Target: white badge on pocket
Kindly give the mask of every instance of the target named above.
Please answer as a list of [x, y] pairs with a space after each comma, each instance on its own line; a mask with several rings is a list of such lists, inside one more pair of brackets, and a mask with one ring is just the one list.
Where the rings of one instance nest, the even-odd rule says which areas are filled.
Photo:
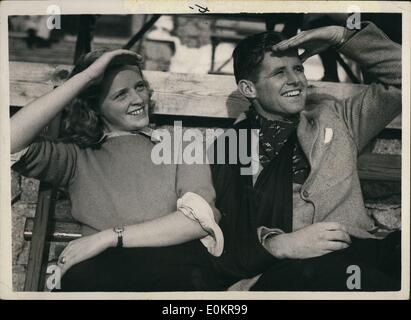
[[328, 144], [332, 140], [333, 136], [333, 129], [331, 128], [325, 128], [324, 144]]

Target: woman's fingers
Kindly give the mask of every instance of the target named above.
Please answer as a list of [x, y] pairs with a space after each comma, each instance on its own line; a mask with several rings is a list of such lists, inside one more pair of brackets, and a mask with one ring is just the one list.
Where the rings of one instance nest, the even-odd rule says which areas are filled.
[[58, 265], [62, 270], [66, 270], [75, 263], [75, 256], [73, 248], [73, 242], [77, 241], [75, 240], [71, 242], [70, 242], [62, 252], [59, 257], [58, 260]]
[[117, 57], [129, 57], [134, 58], [137, 60], [135, 61], [141, 62], [143, 61], [143, 57], [135, 52], [130, 50], [123, 49], [119, 49], [117, 50], [116, 50], [109, 52], [111, 54], [111, 58], [113, 59]]

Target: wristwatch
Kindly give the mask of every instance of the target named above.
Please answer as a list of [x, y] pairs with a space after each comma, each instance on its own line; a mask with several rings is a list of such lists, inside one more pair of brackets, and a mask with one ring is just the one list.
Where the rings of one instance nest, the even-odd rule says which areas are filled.
[[117, 232], [118, 239], [117, 243], [117, 247], [123, 247], [123, 238], [124, 232], [124, 228], [123, 226], [121, 227], [114, 227], [113, 230], [116, 234]]

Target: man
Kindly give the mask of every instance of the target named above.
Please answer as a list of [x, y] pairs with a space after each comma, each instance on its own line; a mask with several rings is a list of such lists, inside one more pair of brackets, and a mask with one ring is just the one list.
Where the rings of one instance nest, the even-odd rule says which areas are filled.
[[[240, 175], [240, 165], [213, 165], [213, 178], [217, 194], [217, 206], [222, 213], [221, 226], [224, 232], [225, 248], [223, 255], [214, 261], [227, 287], [243, 278], [252, 278], [233, 287], [256, 290], [350, 290], [347, 284], [348, 272], [355, 269], [361, 273], [360, 283], [355, 284], [355, 289], [372, 290], [399, 290], [399, 246], [395, 247], [399, 234], [393, 234], [383, 240], [379, 239], [374, 222], [365, 212], [356, 165], [358, 153], [401, 111], [401, 47], [391, 41], [373, 23], [362, 23], [360, 30], [354, 31], [336, 25], [305, 31], [286, 41], [274, 32], [266, 32], [249, 37], [240, 42], [234, 51], [234, 72], [239, 92], [251, 102], [250, 110], [233, 125], [235, 129], [259, 129], [259, 170], [255, 176]], [[302, 63], [312, 55], [322, 52], [332, 47], [360, 65], [363, 71], [375, 81], [360, 93], [345, 100], [338, 100], [332, 97], [315, 97], [307, 100], [307, 83]], [[306, 49], [300, 57], [297, 48]]]

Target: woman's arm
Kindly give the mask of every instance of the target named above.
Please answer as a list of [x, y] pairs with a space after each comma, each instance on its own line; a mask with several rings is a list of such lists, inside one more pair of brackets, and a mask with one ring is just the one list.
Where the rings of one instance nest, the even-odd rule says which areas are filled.
[[[159, 218], [136, 225], [125, 226], [123, 241], [123, 247], [151, 247], [170, 246], [175, 245], [204, 237], [208, 234], [199, 223], [187, 217], [180, 210]], [[112, 229], [108, 229], [89, 236], [86, 236], [70, 242], [61, 254], [58, 262], [62, 275], [71, 267], [76, 264], [95, 256], [107, 249], [116, 246], [118, 237], [116, 232]]]
[[15, 153], [28, 146], [32, 141], [51, 120], [70, 102], [79, 94], [81, 90], [89, 84], [90, 80], [85, 74], [80, 73], [67, 80], [64, 84], [27, 105], [14, 115], [11, 119], [11, 153]]
[[[204, 237], [208, 234], [201, 226], [199, 223], [187, 217], [179, 211], [177, 211], [157, 219], [138, 224], [125, 227], [123, 242], [124, 247], [151, 247], [170, 246], [179, 244]], [[117, 234], [111, 230], [107, 230], [106, 233], [110, 246], [116, 246], [117, 242]]]

